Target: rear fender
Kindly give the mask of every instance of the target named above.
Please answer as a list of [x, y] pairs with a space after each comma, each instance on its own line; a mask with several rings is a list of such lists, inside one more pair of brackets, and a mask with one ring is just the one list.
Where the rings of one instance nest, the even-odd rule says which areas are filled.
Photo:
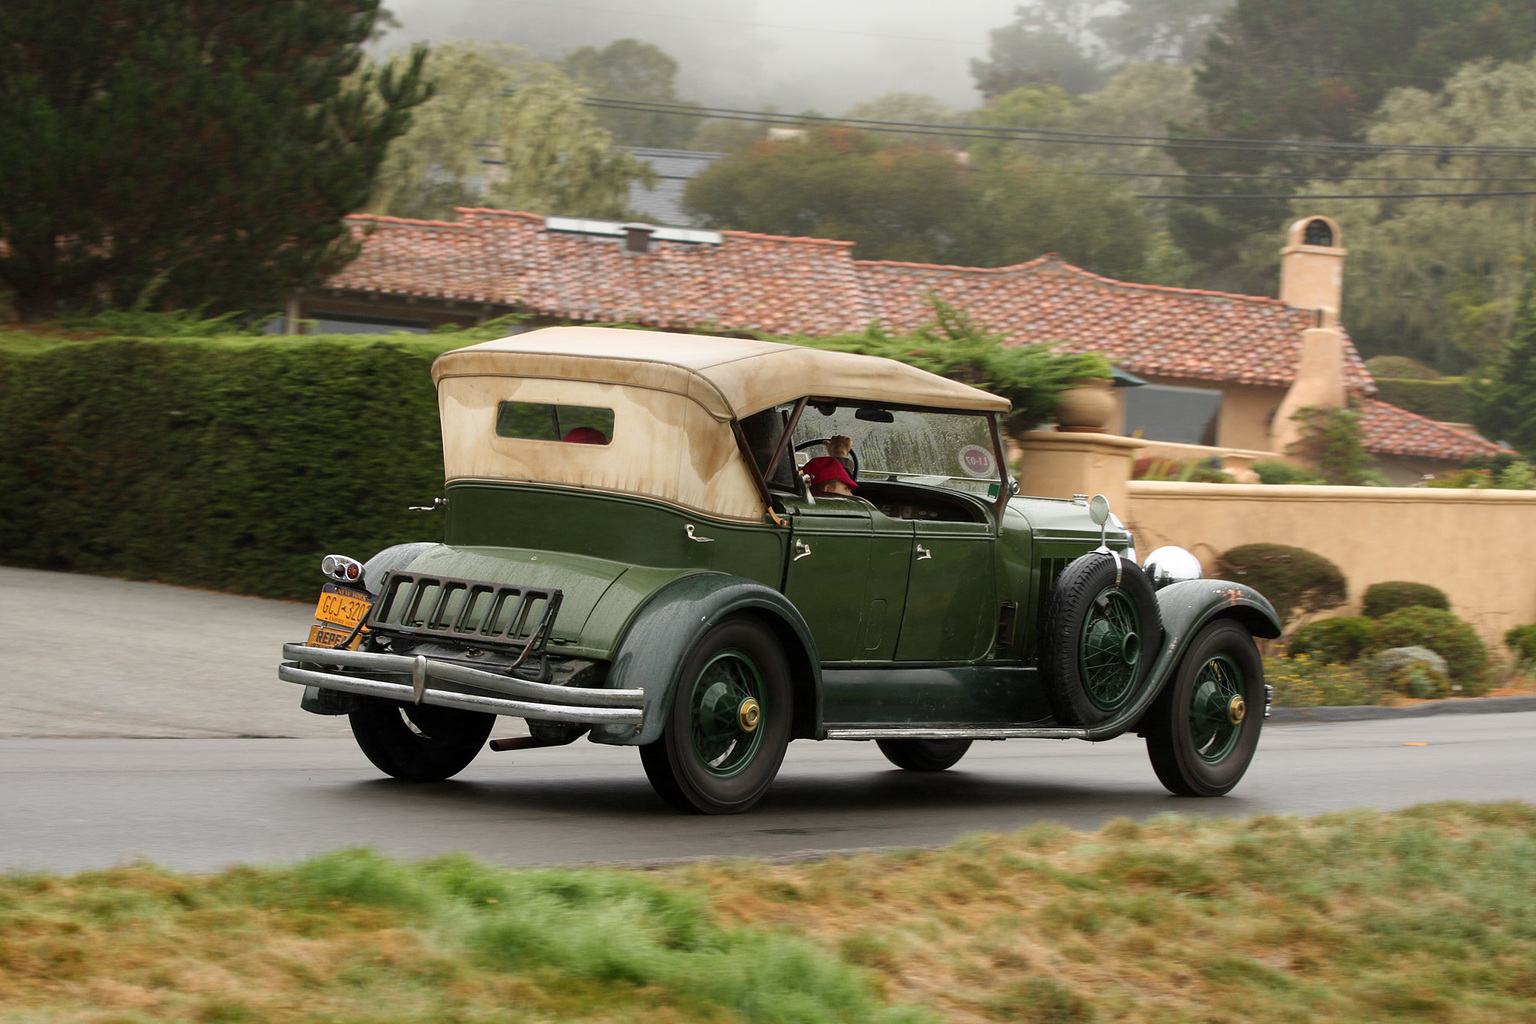
[[614, 688], [637, 688], [646, 691], [644, 720], [640, 726], [603, 725], [592, 728], [592, 741], [632, 746], [659, 740], [672, 708], [683, 664], [704, 634], [728, 617], [743, 615], [758, 619], [776, 634], [789, 662], [795, 705], [792, 737], [812, 737], [821, 721], [819, 660], [811, 633], [797, 609], [780, 593], [756, 581], [722, 574], [699, 574], [678, 579], [657, 591], [635, 615], [617, 646], [603, 686]]

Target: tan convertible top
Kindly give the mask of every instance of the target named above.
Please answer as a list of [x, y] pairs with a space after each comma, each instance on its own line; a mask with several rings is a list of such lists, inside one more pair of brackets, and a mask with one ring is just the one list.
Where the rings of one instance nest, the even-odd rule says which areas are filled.
[[955, 410], [1007, 411], [1008, 400], [893, 360], [763, 341], [580, 326], [547, 328], [450, 351], [437, 358], [432, 369], [435, 383], [449, 377], [504, 376], [588, 381], [643, 387], [687, 396], [721, 421], [743, 417], [806, 395]]

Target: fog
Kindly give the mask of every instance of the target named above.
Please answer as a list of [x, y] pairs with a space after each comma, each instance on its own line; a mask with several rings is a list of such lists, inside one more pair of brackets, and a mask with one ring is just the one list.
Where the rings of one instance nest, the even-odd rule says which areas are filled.
[[413, 42], [452, 39], [502, 40], [555, 57], [582, 45], [603, 46], [618, 38], [633, 37], [655, 44], [679, 61], [679, 95], [709, 104], [759, 107], [770, 104], [792, 113], [810, 109], [836, 114], [863, 100], [895, 91], [926, 93], [959, 108], [979, 103], [969, 71], [969, 59], [986, 56], [988, 30], [1010, 23], [1017, 0], [572, 0], [385, 0], [402, 25], [388, 34], [382, 46], [387, 50]]

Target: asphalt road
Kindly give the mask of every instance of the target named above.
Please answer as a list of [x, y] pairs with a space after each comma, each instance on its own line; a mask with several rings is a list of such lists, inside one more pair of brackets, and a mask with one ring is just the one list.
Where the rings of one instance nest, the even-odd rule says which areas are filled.
[[[795, 856], [817, 851], [945, 843], [965, 832], [1013, 829], [1047, 819], [1087, 829], [1120, 815], [1141, 818], [1170, 812], [1233, 816], [1267, 813], [1311, 814], [1358, 807], [1389, 809], [1435, 800], [1536, 800], [1536, 712], [1317, 724], [1269, 725], [1246, 780], [1227, 798], [1197, 801], [1170, 797], [1155, 780], [1140, 741], [1129, 737], [1098, 745], [1044, 741], [981, 743], [950, 772], [927, 776], [895, 770], [870, 743], [794, 743], [770, 796], [748, 815], [718, 818], [677, 815], [651, 794], [634, 750], [589, 745], [482, 756], [455, 781], [415, 787], [384, 779], [360, 756], [343, 720], [310, 716], [297, 709], [298, 688], [275, 679], [280, 644], [305, 630], [309, 607], [114, 581], [0, 568], [0, 788], [0, 869], [80, 870], [145, 858], [182, 869], [211, 870], [236, 862], [288, 861], [351, 844], [409, 857], [465, 848], [499, 863], [638, 863], [694, 857]], [[92, 631], [61, 630], [90, 608]]]

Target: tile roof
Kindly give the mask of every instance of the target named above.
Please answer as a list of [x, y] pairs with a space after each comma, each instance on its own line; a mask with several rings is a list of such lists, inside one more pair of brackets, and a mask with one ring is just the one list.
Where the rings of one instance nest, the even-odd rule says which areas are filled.
[[[549, 229], [540, 214], [464, 208], [453, 223], [356, 214], [348, 225], [362, 247], [358, 258], [327, 283], [333, 289], [494, 303], [549, 317], [591, 322], [629, 321], [660, 327], [816, 335], [858, 331], [873, 323], [901, 332], [930, 322], [929, 295], [947, 301], [1015, 344], [1057, 342], [1064, 351], [1096, 351], [1135, 374], [1278, 387], [1289, 387], [1312, 314], [1274, 299], [1115, 281], [1072, 266], [1052, 254], [1009, 268], [980, 268], [853, 260], [850, 242], [721, 231], [719, 244], [652, 240], [648, 253], [627, 253], [618, 237]], [[1346, 340], [1346, 384], [1365, 399], [1367, 446], [1372, 452], [1459, 460], [1504, 450], [1495, 445], [1370, 398], [1376, 387], [1353, 345]]]
[[1515, 454], [1512, 450], [1488, 441], [1475, 434], [1466, 432], [1373, 398], [1366, 398], [1361, 401], [1362, 425], [1367, 450], [1378, 455], [1414, 456], [1460, 462], [1496, 454]]

